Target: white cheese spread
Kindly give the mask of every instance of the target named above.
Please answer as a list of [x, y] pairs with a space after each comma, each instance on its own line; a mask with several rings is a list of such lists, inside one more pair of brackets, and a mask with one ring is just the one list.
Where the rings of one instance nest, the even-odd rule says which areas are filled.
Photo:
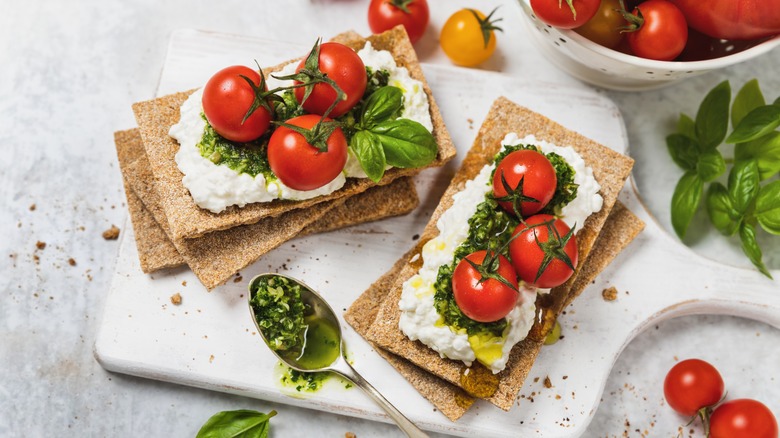
[[[302, 200], [332, 193], [343, 186], [347, 177], [367, 177], [354, 155], [350, 151], [344, 171], [328, 184], [315, 190], [297, 191], [286, 186], [277, 179], [268, 182], [261, 173], [254, 177], [234, 171], [227, 166], [215, 164], [201, 155], [197, 145], [201, 140], [206, 124], [202, 117], [202, 88], [194, 92], [180, 108], [180, 121], [169, 129], [169, 135], [178, 141], [180, 147], [175, 158], [178, 168], [184, 175], [182, 181], [199, 207], [218, 214], [234, 204], [240, 207], [253, 202], [268, 202], [275, 199]], [[401, 88], [404, 96], [404, 107], [401, 117], [415, 120], [432, 132], [428, 100], [420, 81], [411, 78], [406, 68], [397, 66], [389, 51], [374, 50], [368, 42], [358, 54], [366, 66], [375, 69], [386, 69], [389, 73], [389, 84]], [[291, 81], [281, 81], [269, 76], [266, 81], [269, 89], [292, 84]], [[294, 62], [285, 66], [277, 76], [293, 74], [299, 62]]]
[[[399, 305], [401, 312], [399, 327], [406, 336], [413, 340], [419, 340], [436, 351], [443, 357], [463, 361], [468, 367], [478, 358], [465, 330], [457, 331], [444, 323], [434, 306], [434, 287], [439, 267], [452, 263], [455, 251], [467, 238], [469, 229], [468, 221], [476, 212], [477, 207], [492, 189], [491, 174], [495, 166], [486, 164], [475, 178], [467, 182], [464, 189], [453, 196], [453, 205], [444, 212], [437, 222], [438, 235], [423, 246], [422, 252], [423, 264], [418, 272], [403, 284]], [[601, 209], [601, 198], [598, 194], [599, 185], [592, 176], [592, 169], [586, 166], [583, 159], [570, 147], [560, 147], [544, 142], [537, 141], [532, 135], [520, 140], [515, 133], [506, 136], [501, 145], [533, 144], [542, 148], [545, 153], [553, 151], [562, 156], [576, 171], [575, 180], [580, 185], [577, 198], [563, 209], [563, 213], [579, 225], [592, 213]], [[501, 337], [490, 340], [494, 346], [500, 345], [501, 355], [487, 354], [491, 359], [489, 363], [482, 363], [496, 374], [505, 368], [512, 347], [526, 337], [533, 324], [535, 312], [535, 298], [537, 293], [548, 293], [550, 289], [535, 289], [520, 283], [521, 298], [513, 310], [506, 316], [507, 327]], [[589, 197], [585, 202], [579, 199]], [[575, 208], [566, 208], [574, 204]]]

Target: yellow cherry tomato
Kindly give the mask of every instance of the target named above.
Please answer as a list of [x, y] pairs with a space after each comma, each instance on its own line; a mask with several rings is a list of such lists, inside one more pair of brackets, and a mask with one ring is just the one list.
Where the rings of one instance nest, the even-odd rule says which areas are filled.
[[475, 9], [462, 9], [450, 16], [442, 28], [440, 36], [440, 44], [443, 50], [453, 63], [468, 67], [475, 66], [487, 60], [494, 53], [496, 46], [495, 30], [503, 30], [493, 24], [501, 19], [492, 19], [495, 9], [487, 16]]
[[627, 23], [620, 12], [621, 7], [620, 0], [601, 0], [600, 6], [596, 13], [591, 19], [581, 26], [574, 29], [575, 32], [596, 43], [609, 48], [614, 49], [623, 41], [624, 35], [621, 31]]

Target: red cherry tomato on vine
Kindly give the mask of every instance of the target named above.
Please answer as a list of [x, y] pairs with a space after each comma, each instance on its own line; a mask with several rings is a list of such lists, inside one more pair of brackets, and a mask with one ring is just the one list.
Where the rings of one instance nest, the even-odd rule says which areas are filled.
[[[344, 168], [347, 158], [347, 143], [341, 128], [336, 128], [327, 139], [327, 151], [321, 151], [309, 143], [302, 134], [284, 126], [278, 126], [270, 137], [267, 151], [269, 164], [273, 172], [284, 185], [296, 190], [314, 190], [332, 181]], [[311, 129], [322, 118], [317, 115], [309, 114], [289, 119], [286, 123], [306, 129]], [[326, 122], [331, 120], [326, 118]]]
[[206, 84], [203, 91], [202, 104], [205, 115], [210, 125], [224, 138], [237, 142], [247, 142], [258, 138], [268, 130], [271, 118], [270, 112], [265, 108], [259, 107], [248, 117], [243, 120], [256, 98], [255, 89], [241, 76], [248, 77], [256, 87], [260, 87], [261, 77], [258, 72], [248, 67], [238, 65], [225, 68], [214, 74]]
[[[367, 76], [364, 63], [354, 50], [342, 44], [334, 42], [328, 42], [320, 44], [319, 63], [319, 70], [333, 80], [346, 95], [346, 99], [337, 103], [328, 116], [334, 118], [342, 115], [349, 111], [362, 98], [366, 88]], [[337, 91], [328, 83], [318, 83], [314, 85], [311, 93], [302, 105], [307, 112], [322, 115], [333, 103], [337, 98]], [[305, 94], [305, 87], [295, 88], [295, 96], [300, 104]], [[306, 59], [304, 58], [298, 66], [296, 72], [300, 71], [304, 66]]]
[[763, 403], [750, 399], [736, 399], [724, 403], [716, 408], [710, 418], [710, 438], [778, 438], [778, 423], [771, 411]]
[[[578, 259], [578, 250], [576, 238], [571, 231], [569, 226], [562, 220], [546, 214], [532, 216], [516, 227], [512, 236], [519, 235], [510, 242], [509, 249], [510, 258], [519, 278], [530, 285], [542, 288], [551, 288], [561, 285], [569, 279], [577, 265]], [[567, 257], [571, 265], [566, 262]]]
[[601, 0], [531, 0], [530, 4], [536, 16], [543, 22], [552, 26], [564, 29], [572, 29], [581, 26], [593, 17], [599, 8]]
[[664, 381], [664, 395], [667, 402], [676, 412], [688, 417], [695, 416], [700, 409], [713, 406], [723, 398], [724, 388], [724, 382], [716, 368], [707, 362], [699, 359], [687, 359], [676, 364], [668, 372]]
[[575, 32], [598, 44], [608, 48], [615, 48], [622, 42], [624, 35], [620, 29], [627, 24], [620, 12], [620, 0], [601, 0], [600, 6], [594, 16], [581, 26], [574, 29]]
[[[557, 185], [557, 176], [554, 168], [548, 159], [541, 153], [531, 150], [517, 150], [505, 156], [497, 166], [493, 178], [493, 193], [496, 198], [506, 198], [508, 193], [502, 181], [502, 176], [511, 189], [517, 190], [516, 196], [523, 198], [517, 198], [520, 203], [520, 210], [523, 217], [535, 214], [547, 205], [554, 195]], [[499, 201], [499, 205], [507, 212], [514, 213], [513, 201]], [[522, 179], [522, 193], [517, 189]], [[534, 200], [520, 200], [529, 198]]]
[[636, 29], [628, 32], [626, 37], [633, 53], [639, 57], [656, 60], [669, 61], [677, 57], [686, 46], [688, 35], [688, 28], [686, 20], [681, 11], [671, 2], [664, 0], [649, 0], [640, 4], [627, 18], [635, 22]]
[[371, 31], [376, 34], [386, 31], [400, 24], [403, 25], [412, 43], [418, 41], [425, 31], [429, 20], [429, 11], [427, 0], [371, 0], [368, 10], [368, 21]]
[[496, 279], [490, 278], [483, 281], [483, 276], [467, 260], [478, 265], [482, 264], [487, 254], [484, 249], [470, 254], [460, 261], [454, 270], [452, 279], [453, 295], [458, 306], [464, 314], [475, 321], [484, 322], [494, 322], [504, 317], [515, 307], [520, 296], [516, 290], [518, 285], [517, 276], [510, 262], [503, 255], [498, 255], [498, 268], [496, 273], [505, 279], [512, 287]]

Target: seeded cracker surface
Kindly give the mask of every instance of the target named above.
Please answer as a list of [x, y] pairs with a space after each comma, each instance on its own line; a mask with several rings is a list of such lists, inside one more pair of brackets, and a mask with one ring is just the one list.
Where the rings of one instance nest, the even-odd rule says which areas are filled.
[[[173, 159], [179, 147], [178, 143], [168, 135], [169, 128], [179, 120], [179, 107], [192, 91], [170, 94], [153, 100], [133, 104], [133, 108], [141, 133], [154, 178], [161, 206], [167, 218], [172, 236], [177, 239], [198, 237], [207, 233], [226, 229], [245, 224], [252, 224], [263, 218], [275, 216], [297, 209], [309, 207], [321, 202], [338, 199], [364, 191], [375, 184], [367, 179], [350, 179], [343, 188], [331, 194], [304, 201], [278, 201], [251, 204], [241, 208], [234, 206], [217, 215], [197, 206], [181, 182], [182, 175]], [[439, 147], [437, 159], [427, 167], [441, 166], [455, 155], [455, 149], [445, 127], [437, 105], [423, 74], [414, 50], [403, 29], [399, 27], [390, 31], [363, 39], [351, 33], [336, 38], [354, 48], [361, 48], [367, 39], [376, 48], [390, 51], [398, 64], [407, 68], [413, 78], [420, 80], [428, 97], [434, 129], [433, 134]], [[418, 173], [422, 169], [390, 169], [379, 184], [384, 185], [399, 177]]]
[[[162, 269], [186, 264], [185, 260], [178, 252], [160, 223], [167, 223], [154, 191], [142, 188], [141, 181], [150, 177], [149, 167], [137, 129], [115, 133], [121, 172], [139, 188], [138, 195], [129, 183], [126, 190], [131, 218], [134, 228], [142, 270], [147, 273]], [[298, 235], [299, 236], [329, 231], [361, 223], [409, 213], [418, 205], [419, 199], [411, 177], [402, 177], [387, 185], [374, 187], [349, 198], [342, 204], [335, 207], [319, 219], [304, 228]], [[222, 232], [229, 233], [229, 229]]]
[[[528, 134], [534, 134], [537, 139], [551, 142], [561, 146], [572, 146], [593, 170], [594, 176], [601, 186], [600, 193], [604, 200], [602, 210], [591, 215], [577, 234], [580, 266], [587, 262], [588, 255], [633, 165], [633, 160], [565, 128], [549, 119], [520, 106], [504, 98], [499, 98], [494, 103], [479, 131], [472, 148], [464, 159], [461, 169], [456, 174], [421, 237], [421, 243], [426, 242], [436, 235], [436, 222], [442, 213], [452, 205], [452, 196], [464, 187], [466, 181], [474, 177], [482, 167], [490, 161], [500, 148], [500, 142], [507, 132], [516, 132], [521, 138]], [[400, 313], [398, 305], [401, 293], [401, 284], [417, 271], [408, 264], [400, 273], [392, 291], [388, 293], [380, 308], [374, 323], [367, 334], [367, 338], [381, 347], [401, 356], [453, 384], [460, 385], [461, 362], [441, 358], [438, 353], [419, 342], [410, 341], [398, 328]], [[487, 400], [505, 410], [511, 408], [541, 346], [541, 341], [535, 342], [528, 338], [513, 348], [507, 367], [498, 376], [500, 380], [498, 391]], [[554, 315], [559, 314], [567, 298], [572, 280], [551, 291], [552, 301], [550, 308]]]

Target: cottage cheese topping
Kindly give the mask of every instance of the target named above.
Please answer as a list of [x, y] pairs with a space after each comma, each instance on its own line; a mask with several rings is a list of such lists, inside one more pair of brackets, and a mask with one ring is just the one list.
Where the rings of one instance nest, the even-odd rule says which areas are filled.
[[[302, 200], [332, 193], [343, 186], [347, 177], [367, 177], [354, 155], [350, 151], [344, 171], [332, 181], [324, 186], [310, 191], [300, 191], [289, 188], [274, 178], [268, 182], [261, 173], [255, 177], [234, 171], [227, 166], [216, 164], [201, 156], [197, 145], [201, 140], [206, 124], [202, 117], [202, 88], [193, 93], [180, 108], [180, 121], [169, 129], [169, 135], [177, 140], [180, 146], [175, 158], [178, 168], [184, 175], [182, 182], [190, 192], [196, 204], [200, 207], [216, 213], [224, 211], [228, 206], [235, 205], [242, 207], [247, 204], [257, 202], [268, 202], [275, 199]], [[411, 78], [406, 68], [397, 66], [389, 51], [377, 51], [368, 43], [358, 54], [366, 66], [375, 69], [385, 69], [390, 73], [389, 84], [400, 88], [404, 95], [404, 107], [401, 117], [415, 120], [432, 132], [432, 127], [427, 96], [424, 92], [421, 82]], [[269, 76], [266, 83], [269, 89], [292, 84], [291, 81], [281, 81]], [[287, 65], [275, 75], [282, 76], [295, 73], [298, 61]]]
[[[468, 221], [476, 212], [477, 206], [484, 200], [484, 196], [492, 190], [491, 175], [494, 165], [485, 165], [473, 180], [467, 182], [464, 189], [453, 196], [453, 205], [443, 213], [437, 222], [438, 235], [425, 244], [422, 250], [423, 265], [418, 272], [403, 284], [399, 305], [401, 312], [399, 327], [407, 337], [413, 340], [419, 340], [436, 351], [443, 357], [462, 361], [469, 367], [477, 357], [464, 330], [458, 331], [444, 324], [434, 305], [434, 286], [440, 266], [452, 263], [455, 250], [467, 239], [469, 228]], [[519, 143], [539, 145], [545, 153], [553, 151], [562, 156], [576, 171], [575, 182], [580, 184], [577, 198], [563, 209], [564, 218], [577, 223], [579, 227], [591, 213], [600, 210], [602, 201], [598, 193], [599, 186], [592, 175], [592, 169], [586, 166], [581, 157], [571, 147], [560, 147], [544, 142], [537, 141], [532, 135], [520, 140], [515, 133], [510, 133], [503, 140], [502, 145], [515, 145]], [[486, 365], [496, 374], [505, 368], [512, 347], [526, 337], [533, 324], [535, 312], [535, 298], [537, 293], [549, 293], [549, 289], [537, 289], [524, 286], [521, 281], [521, 299], [515, 307], [506, 317], [508, 323], [502, 338], [492, 340], [501, 343], [501, 357]]]

